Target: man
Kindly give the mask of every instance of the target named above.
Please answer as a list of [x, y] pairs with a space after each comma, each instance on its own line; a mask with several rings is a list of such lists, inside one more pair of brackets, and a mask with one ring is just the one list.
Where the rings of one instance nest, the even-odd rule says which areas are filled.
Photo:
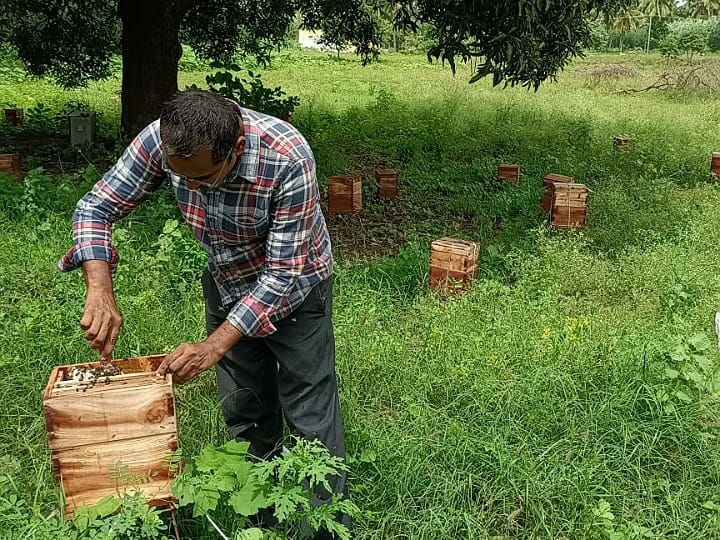
[[[88, 287], [85, 310], [80, 324], [92, 346], [100, 352], [101, 358], [110, 358], [123, 322], [114, 298], [111, 274], [119, 261], [111, 239], [111, 225], [134, 209], [169, 178], [181, 211], [193, 233], [208, 254], [208, 265], [202, 278], [208, 338], [201, 343], [183, 343], [165, 358], [157, 374], [173, 373], [174, 382], [183, 383], [214, 366], [224, 415], [232, 437], [251, 442], [250, 452], [257, 457], [272, 457], [282, 449], [283, 413], [291, 431], [300, 436], [322, 441], [334, 456], [345, 457], [343, 431], [334, 364], [335, 348], [332, 324], [332, 255], [328, 231], [320, 208], [314, 156], [306, 140], [289, 123], [244, 108], [215, 94], [196, 90], [180, 92], [164, 105], [160, 118], [145, 128], [134, 140], [113, 168], [79, 201], [73, 219], [74, 246], [57, 265], [63, 272], [81, 267]], [[345, 474], [332, 479], [334, 493], [345, 493]]]

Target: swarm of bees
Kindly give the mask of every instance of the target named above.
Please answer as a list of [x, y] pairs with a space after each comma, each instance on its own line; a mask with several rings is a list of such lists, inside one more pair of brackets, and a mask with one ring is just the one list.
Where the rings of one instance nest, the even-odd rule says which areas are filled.
[[104, 362], [100, 365], [95, 367], [89, 366], [79, 366], [73, 367], [69, 374], [68, 380], [74, 381], [80, 387], [86, 388], [93, 386], [100, 381], [104, 381], [108, 385], [111, 381], [110, 377], [124, 375], [121, 369], [109, 362]]

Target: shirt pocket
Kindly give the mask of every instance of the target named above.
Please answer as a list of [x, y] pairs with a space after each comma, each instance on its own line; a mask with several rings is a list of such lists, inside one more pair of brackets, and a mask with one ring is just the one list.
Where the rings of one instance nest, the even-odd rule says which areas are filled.
[[269, 216], [268, 215], [268, 203], [267, 198], [256, 193], [234, 193], [222, 204], [219, 212], [220, 222], [220, 234], [223, 240], [229, 244], [239, 244], [263, 240], [267, 237]]

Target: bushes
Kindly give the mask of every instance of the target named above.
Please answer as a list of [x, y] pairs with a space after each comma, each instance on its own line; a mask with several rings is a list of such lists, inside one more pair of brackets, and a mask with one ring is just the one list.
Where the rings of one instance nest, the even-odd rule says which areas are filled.
[[691, 57], [696, 53], [701, 53], [708, 49], [709, 25], [707, 21], [702, 21], [685, 19], [672, 22], [669, 26], [669, 34], [660, 42], [660, 49], [663, 55], [672, 57], [684, 54]]

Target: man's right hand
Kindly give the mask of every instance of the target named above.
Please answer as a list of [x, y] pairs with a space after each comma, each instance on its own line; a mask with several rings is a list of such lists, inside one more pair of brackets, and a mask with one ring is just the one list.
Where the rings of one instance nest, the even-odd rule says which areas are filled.
[[110, 359], [122, 325], [122, 317], [115, 300], [113, 290], [112, 280], [108, 263], [104, 261], [91, 260], [83, 263], [82, 267], [87, 287], [87, 294], [84, 314], [80, 322], [80, 326], [85, 332], [84, 337], [90, 342], [90, 346], [98, 351], [102, 361]]

